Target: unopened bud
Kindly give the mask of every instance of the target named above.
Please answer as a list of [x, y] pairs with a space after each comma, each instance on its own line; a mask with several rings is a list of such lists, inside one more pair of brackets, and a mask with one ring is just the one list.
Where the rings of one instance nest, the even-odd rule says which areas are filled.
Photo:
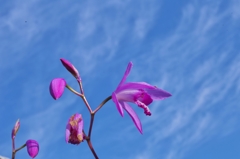
[[68, 61], [62, 58], [60, 59], [65, 68], [78, 80], [81, 80], [80, 77], [78, 70], [75, 68], [73, 64], [72, 64]]
[[18, 119], [15, 124], [15, 125], [12, 130], [12, 136], [11, 134], [12, 139], [14, 139], [20, 127], [20, 120]]

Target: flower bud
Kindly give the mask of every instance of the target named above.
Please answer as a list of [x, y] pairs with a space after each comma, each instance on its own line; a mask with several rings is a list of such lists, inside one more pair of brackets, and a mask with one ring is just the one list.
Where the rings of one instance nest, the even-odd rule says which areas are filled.
[[56, 78], [51, 81], [49, 89], [50, 91], [51, 96], [56, 100], [61, 97], [64, 91], [66, 85], [66, 81], [62, 78]]
[[26, 144], [28, 153], [30, 157], [35, 158], [37, 155], [39, 151], [39, 145], [37, 141], [33, 140], [27, 140]]
[[15, 124], [15, 125], [12, 130], [12, 134], [11, 135], [12, 139], [14, 139], [20, 127], [20, 120], [18, 119]]
[[73, 144], [79, 144], [84, 140], [83, 129], [83, 120], [81, 114], [75, 113], [77, 114], [72, 115], [69, 120], [66, 127], [66, 142]]
[[60, 59], [65, 68], [78, 80], [81, 80], [80, 77], [78, 70], [75, 68], [73, 64], [72, 64], [68, 61], [62, 58]]

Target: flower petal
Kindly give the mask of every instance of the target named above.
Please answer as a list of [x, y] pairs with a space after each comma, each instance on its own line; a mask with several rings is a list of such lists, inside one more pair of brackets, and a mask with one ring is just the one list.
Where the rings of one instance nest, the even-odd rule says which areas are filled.
[[136, 100], [140, 101], [146, 105], [150, 105], [151, 104], [153, 100], [151, 96], [147, 93], [144, 91], [142, 91], [141, 95], [135, 100], [138, 101]]
[[147, 83], [143, 82], [128, 82], [128, 83], [121, 85], [122, 86], [118, 88], [117, 92], [119, 92], [123, 90], [139, 89], [143, 89], [145, 91], [150, 95], [153, 100], [161, 100], [171, 96], [171, 94], [164, 90], [160, 89], [155, 86], [153, 86]]
[[81, 119], [78, 124], [78, 134], [82, 134], [83, 126], [83, 120], [81, 116]]
[[71, 129], [71, 125], [68, 123], [66, 127], [65, 139], [68, 144], [69, 141], [70, 131]]
[[115, 103], [118, 110], [121, 116], [123, 117], [123, 110], [122, 106], [119, 102], [116, 96], [115, 92], [113, 92], [112, 95], [112, 99], [114, 103]]
[[171, 94], [164, 90], [160, 89], [156, 87], [155, 89], [146, 89], [145, 91], [150, 95], [153, 100], [162, 100], [168, 97], [173, 96]]
[[146, 106], [147, 105], [151, 104], [153, 100], [149, 94], [145, 91], [142, 89], [126, 89], [128, 90], [123, 90], [121, 91], [116, 94], [118, 101], [130, 102], [134, 102], [133, 103], [139, 100], [139, 101], [143, 102]]
[[78, 131], [77, 136], [79, 141], [83, 141], [84, 137], [83, 139], [83, 121], [81, 118], [81, 120], [78, 124]]
[[145, 82], [129, 82], [127, 83], [126, 83], [122, 85], [118, 88], [117, 92], [124, 90], [133, 89], [155, 89], [156, 87], [149, 84]]
[[128, 76], [130, 72], [133, 65], [132, 61], [131, 63], [130, 61], [129, 63], [123, 77], [117, 88], [117, 90], [119, 86], [120, 87], [126, 80], [126, 79]]
[[130, 105], [125, 102], [120, 102], [124, 109], [125, 109], [132, 119], [137, 128], [142, 135], [142, 127], [141, 122], [137, 115]]

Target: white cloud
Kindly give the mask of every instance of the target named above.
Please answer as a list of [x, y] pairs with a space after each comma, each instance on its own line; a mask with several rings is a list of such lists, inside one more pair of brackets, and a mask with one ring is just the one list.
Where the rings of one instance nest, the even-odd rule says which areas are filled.
[[[158, 153], [153, 151], [154, 148], [162, 144], [169, 148], [162, 153], [162, 158], [171, 159], [183, 157], [187, 151], [191, 149], [194, 145], [203, 143], [213, 137], [231, 133], [235, 129], [229, 128], [237, 121], [236, 116], [229, 117], [229, 111], [233, 109], [240, 112], [240, 109], [236, 107], [238, 102], [236, 94], [233, 94], [234, 102], [228, 104], [228, 108], [221, 104], [233, 87], [239, 80], [239, 60], [240, 56], [235, 52], [232, 46], [235, 42], [230, 40], [226, 43], [217, 45], [216, 37], [221, 35], [223, 29], [218, 25], [224, 22], [225, 18], [229, 16], [231, 7], [223, 12], [219, 13], [219, 5], [215, 3], [208, 5], [203, 5], [191, 3], [184, 7], [182, 17], [176, 29], [165, 39], [155, 43], [154, 54], [150, 53], [146, 55], [142, 55], [142, 59], [147, 59], [148, 71], [152, 68], [156, 67], [155, 63], [160, 63], [160, 69], [156, 72], [149, 71], [145, 73], [145, 77], [150, 76], [154, 79], [157, 76], [164, 79], [157, 83], [165, 83], [164, 80], [169, 79], [168, 83], [163, 85], [164, 88], [168, 88], [173, 95], [171, 99], [176, 102], [167, 102], [168, 104], [153, 104], [150, 108], [154, 113], [153, 119], [143, 118], [144, 128], [145, 132], [151, 132], [152, 135], [148, 137], [146, 144], [146, 149], [141, 153], [153, 156]], [[235, 33], [229, 31], [228, 36], [230, 37]], [[221, 113], [216, 116], [215, 108]], [[228, 58], [232, 63], [225, 64]], [[225, 123], [225, 130], [222, 124], [223, 120]], [[232, 119], [226, 121], [227, 116]], [[158, 150], [164, 150], [159, 147]]]

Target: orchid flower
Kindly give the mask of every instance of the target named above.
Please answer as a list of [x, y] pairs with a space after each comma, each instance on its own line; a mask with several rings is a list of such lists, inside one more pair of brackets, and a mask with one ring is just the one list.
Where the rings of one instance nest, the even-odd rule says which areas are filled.
[[56, 78], [52, 80], [49, 87], [50, 93], [52, 97], [56, 100], [61, 97], [64, 91], [66, 84], [66, 83], [65, 79], [61, 78]]
[[35, 158], [37, 155], [39, 151], [39, 145], [37, 141], [33, 140], [27, 140], [26, 144], [28, 153], [30, 157], [31, 156], [33, 158]]
[[83, 129], [83, 120], [81, 114], [75, 113], [77, 114], [72, 115], [69, 120], [66, 127], [66, 142], [68, 143], [75, 144], [79, 144], [84, 140]]
[[128, 76], [133, 65], [132, 62], [129, 62], [128, 66], [122, 79], [115, 91], [112, 94], [112, 99], [116, 106], [121, 116], [123, 116], [123, 108], [129, 114], [140, 133], [142, 133], [142, 127], [141, 122], [137, 115], [130, 105], [129, 106], [128, 102], [133, 103], [137, 105], [144, 110], [144, 113], [148, 116], [152, 115], [148, 106], [149, 105], [155, 100], [162, 100], [166, 98], [171, 96], [171, 94], [163, 90], [144, 82], [131, 82], [125, 83], [126, 80]]
[[60, 59], [65, 68], [78, 80], [81, 80], [78, 70], [74, 67], [74, 65], [70, 63], [70, 62], [65, 59], [62, 58]]
[[12, 130], [12, 134], [11, 135], [12, 139], [14, 139], [20, 127], [20, 120], [18, 119], [15, 124], [13, 129]]

